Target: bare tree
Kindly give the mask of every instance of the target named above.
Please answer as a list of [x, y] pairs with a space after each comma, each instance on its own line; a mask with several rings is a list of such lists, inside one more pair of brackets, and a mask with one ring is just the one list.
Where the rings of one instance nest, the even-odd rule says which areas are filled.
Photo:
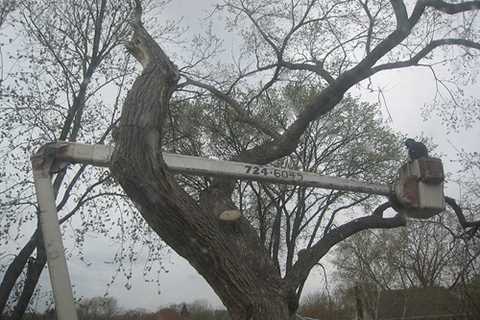
[[[351, 290], [354, 283], [360, 289], [359, 296], [371, 319], [377, 319], [378, 305], [380, 296], [388, 290], [402, 289], [407, 297], [409, 288], [445, 288], [456, 291], [463, 297], [472, 290], [467, 283], [478, 276], [479, 258], [478, 241], [462, 236], [463, 229], [459, 229], [452, 212], [446, 214], [427, 221], [417, 221], [410, 223], [410, 227], [392, 232], [378, 231], [371, 231], [358, 234], [343, 242], [338, 246], [337, 255], [334, 261], [337, 269], [337, 277], [345, 291]], [[467, 309], [472, 312], [473, 303]], [[468, 279], [465, 283], [461, 279]]]
[[[480, 48], [474, 36], [465, 38], [446, 22], [460, 14], [474, 22], [480, 2], [451, 3], [437, 0], [416, 2], [410, 6], [399, 0], [366, 2], [296, 1], [231, 1], [217, 6], [231, 14], [233, 28], [250, 23], [242, 31], [254, 60], [253, 69], [239, 64], [236, 74], [222, 70], [201, 76], [202, 72], [177, 67], [141, 24], [141, 6], [137, 1], [136, 14], [132, 22], [134, 30], [133, 36], [127, 47], [143, 67], [125, 101], [119, 126], [111, 171], [149, 224], [175, 251], [188, 260], [209, 283], [228, 309], [233, 319], [288, 319], [296, 310], [296, 292], [310, 271], [331, 247], [359, 231], [372, 228], [394, 228], [406, 224], [403, 216], [384, 217], [383, 212], [390, 205], [386, 203], [374, 210], [372, 215], [363, 216], [337, 226], [315, 242], [302, 253], [283, 277], [267, 253], [252, 225], [244, 217], [232, 224], [219, 221], [219, 213], [232, 208], [233, 180], [215, 178], [196, 200], [188, 194], [169, 171], [161, 157], [170, 101], [177, 88], [195, 87], [206, 90], [227, 105], [226, 111], [237, 115], [238, 120], [264, 138], [244, 150], [229, 155], [227, 159], [265, 165], [293, 153], [310, 124], [336, 107], [350, 88], [373, 75], [382, 71], [421, 65], [437, 48], [445, 46], [474, 49]], [[324, 83], [324, 88], [299, 110], [285, 128], [271, 127], [264, 115], [255, 112], [255, 104], [261, 96], [267, 96], [270, 89], [294, 73], [317, 77]], [[258, 81], [245, 81], [249, 76], [257, 76]]]
[[[19, 10], [15, 17], [25, 37], [24, 46], [17, 56], [18, 69], [5, 84], [2, 98], [1, 135], [5, 138], [2, 151], [2, 174], [5, 178], [0, 185], [1, 239], [5, 243], [22, 238], [26, 230], [33, 228], [33, 233], [18, 253], [4, 266], [0, 288], [0, 314], [4, 313], [9, 297], [11, 303], [8, 307], [12, 312], [12, 319], [20, 319], [28, 306], [46, 261], [40, 232], [36, 228], [38, 211], [34, 198], [27, 155], [35, 145], [60, 140], [75, 141], [79, 139], [100, 143], [108, 142], [110, 132], [119, 115], [119, 106], [132, 68], [122, 46], [128, 31], [129, 8], [112, 1], [78, 1], [24, 1], [17, 4]], [[57, 173], [54, 182], [58, 208], [61, 214], [62, 224], [76, 214], [83, 220], [82, 228], [76, 230], [77, 252], [82, 254], [81, 241], [88, 230], [107, 231], [105, 223], [93, 223], [100, 218], [95, 214], [114, 204], [123, 211], [129, 206], [121, 192], [111, 187], [112, 180], [109, 174], [100, 170], [87, 170], [86, 166], [63, 169]], [[100, 99], [109, 89], [112, 94], [110, 99]], [[20, 294], [14, 297], [13, 290], [16, 284]], [[12, 1], [3, 2], [14, 5]], [[20, 280], [23, 271], [24, 279]], [[72, 199], [76, 200], [72, 206]]]
[[[480, 246], [480, 237], [478, 233], [479, 226], [474, 226], [470, 231], [462, 234], [463, 238], [469, 241], [465, 243], [464, 251], [463, 249], [456, 258], [460, 261], [472, 262], [462, 273], [458, 274], [455, 285], [459, 290], [467, 306], [473, 317], [480, 317], [480, 270], [479, 266]], [[477, 178], [480, 172], [480, 156], [478, 151], [470, 152], [466, 152], [462, 150], [458, 154], [460, 161], [461, 168], [459, 176], [455, 180], [460, 185], [462, 198], [461, 197], [463, 211], [470, 221], [478, 217], [480, 205], [480, 185]], [[458, 205], [452, 199], [448, 199], [454, 206], [458, 212]], [[463, 225], [468, 224], [467, 220], [461, 219]]]
[[110, 297], [94, 297], [87, 299], [83, 300], [79, 305], [78, 311], [80, 319], [89, 320], [112, 319], [118, 312], [118, 303], [114, 298]]
[[[2, 30], [4, 26], [8, 16], [14, 11], [16, 6], [16, 2], [13, 0], [2, 0], [0, 4], [0, 31]], [[0, 47], [0, 98], [2, 98], [3, 93], [2, 86], [5, 79], [5, 76], [3, 51]], [[3, 46], [3, 43], [0, 44]]]
[[455, 234], [451, 233], [451, 221], [447, 223], [440, 218], [428, 222], [419, 221], [410, 224], [408, 228], [393, 232], [368, 232], [357, 235], [339, 245], [338, 256], [335, 262], [341, 278], [351, 283], [362, 282], [373, 284], [384, 290], [398, 288], [421, 287], [433, 287], [437, 286], [450, 287], [454, 286], [457, 281], [458, 273], [463, 272], [467, 266], [462, 266], [466, 259], [458, 259], [458, 255], [463, 249], [464, 241]]
[[16, 5], [16, 1], [12, 0], [2, 0], [1, 4], [0, 5], [0, 27], [4, 25], [5, 21], [7, 20], [7, 16], [15, 9]]

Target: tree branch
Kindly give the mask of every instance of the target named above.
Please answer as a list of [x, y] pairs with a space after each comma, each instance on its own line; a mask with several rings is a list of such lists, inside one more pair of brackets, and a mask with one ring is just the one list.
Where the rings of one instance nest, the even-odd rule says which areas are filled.
[[315, 65], [306, 63], [294, 63], [281, 60], [280, 65], [288, 69], [293, 70], [302, 70], [309, 71], [315, 73], [319, 75], [329, 84], [333, 84], [335, 80], [328, 71], [326, 71], [320, 63]]
[[410, 28], [410, 24], [408, 18], [407, 11], [404, 3], [403, 0], [390, 0], [390, 2], [393, 8], [395, 15], [397, 23], [397, 30], [407, 31], [408, 32]]
[[413, 56], [408, 60], [382, 64], [372, 68], [370, 74], [370, 76], [380, 71], [392, 69], [396, 69], [408, 67], [416, 65], [424, 58], [435, 49], [441, 46], [454, 45], [466, 47], [480, 50], [480, 44], [471, 40], [463, 39], [447, 38], [449, 39], [441, 39], [432, 41], [421, 50]]
[[449, 3], [444, 1], [438, 0], [425, 0], [424, 3], [425, 6], [435, 8], [435, 9], [448, 14], [453, 14], [480, 9], [480, 1], [470, 1], [458, 3]]
[[279, 139], [256, 147], [246, 151], [240, 156], [240, 160], [253, 163], [265, 164], [287, 155], [294, 151], [298, 144], [300, 138], [309, 124], [335, 107], [342, 99], [345, 92], [357, 83], [369, 76], [371, 67], [386, 54], [392, 49], [402, 42], [409, 34], [411, 29], [419, 20], [409, 20], [408, 26], [405, 26], [405, 19], [401, 3], [394, 0], [394, 7], [403, 25], [395, 30], [382, 41], [361, 61], [354, 67], [340, 75], [337, 79], [321, 92], [310, 104], [305, 107], [305, 111], [296, 119]]
[[456, 202], [455, 199], [449, 197], [445, 197], [445, 200], [448, 205], [453, 209], [458, 219], [461, 226], [465, 229], [469, 229], [467, 232], [472, 235], [474, 235], [480, 228], [480, 220], [476, 221], [467, 221], [462, 209], [461, 208]]
[[210, 92], [216, 97], [221, 100], [225, 102], [231, 107], [232, 107], [237, 114], [239, 118], [239, 120], [250, 125], [256, 129], [262, 132], [270, 137], [274, 139], [278, 139], [280, 135], [273, 129], [268, 127], [261, 121], [250, 116], [243, 108], [238, 101], [214, 87], [205, 83], [189, 78], [184, 75], [186, 79], [185, 85], [193, 85], [197, 87], [202, 88]]
[[[238, 9], [239, 9], [245, 13], [252, 23], [256, 28], [262, 37], [270, 46], [275, 53], [278, 59], [280, 59], [282, 54], [282, 53], [278, 47], [273, 41], [271, 37], [264, 31], [258, 22], [253, 16], [253, 14], [244, 4], [242, 0], [241, 2], [242, 8], [240, 8], [236, 7]], [[231, 6], [235, 8], [235, 7], [236, 6]]]
[[308, 275], [310, 271], [318, 262], [333, 246], [360, 231], [368, 229], [379, 228], [386, 229], [395, 228], [406, 225], [406, 220], [403, 215], [398, 214], [390, 218], [384, 218], [383, 213], [387, 208], [391, 207], [391, 203], [387, 202], [375, 209], [372, 215], [358, 218], [342, 225], [337, 228], [330, 231], [314, 245], [311, 248], [300, 251], [298, 259], [290, 271], [285, 277], [288, 281], [288, 285], [292, 288], [296, 288]]

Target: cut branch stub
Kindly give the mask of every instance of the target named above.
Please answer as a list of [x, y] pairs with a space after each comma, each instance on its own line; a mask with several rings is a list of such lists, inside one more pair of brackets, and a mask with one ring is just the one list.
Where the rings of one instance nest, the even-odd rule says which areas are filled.
[[219, 218], [220, 220], [225, 221], [236, 221], [241, 217], [241, 213], [240, 211], [235, 209], [230, 209], [232, 210], [226, 210], [221, 213], [220, 212]]
[[206, 212], [212, 212], [214, 216], [218, 217], [221, 221], [237, 221], [241, 216], [241, 212], [236, 207], [231, 199], [231, 182], [227, 179], [222, 179], [220, 178], [216, 181], [218, 185], [213, 186], [209, 189], [203, 192], [200, 197], [200, 202], [202, 209]]

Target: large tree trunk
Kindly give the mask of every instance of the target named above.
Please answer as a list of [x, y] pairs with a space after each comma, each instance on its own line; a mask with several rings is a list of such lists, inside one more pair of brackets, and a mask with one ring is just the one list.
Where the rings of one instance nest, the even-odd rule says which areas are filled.
[[[387, 202], [378, 207], [372, 215], [353, 220], [329, 232], [300, 256], [282, 280], [280, 272], [264, 247], [252, 225], [243, 217], [234, 222], [227, 222], [218, 218], [223, 211], [234, 209], [232, 200], [233, 182], [227, 179], [215, 179], [196, 201], [186, 193], [166, 167], [162, 157], [162, 135], [171, 96], [176, 88], [179, 76], [177, 68], [142, 26], [140, 19], [141, 10], [138, 6], [136, 18], [133, 22], [135, 31], [127, 48], [143, 66], [143, 73], [137, 78], [127, 96], [123, 107], [120, 124], [115, 135], [115, 148], [112, 158], [112, 173], [154, 231], [180, 255], [187, 259], [212, 287], [229, 311], [233, 320], [287, 320], [295, 313], [298, 306], [297, 290], [317, 262], [338, 242], [357, 232], [370, 228], [394, 228], [405, 224], [404, 216], [398, 215], [392, 218], [383, 218], [383, 212], [391, 205]], [[263, 164], [287, 154], [295, 149], [297, 139], [311, 120], [315, 118], [314, 113], [296, 121], [287, 135], [275, 141], [280, 144], [266, 144], [242, 154], [239, 159], [243, 161]], [[351, 79], [347, 77], [318, 96], [317, 101], [325, 113], [336, 104], [348, 88]], [[315, 112], [315, 105], [308, 110]]]
[[200, 203], [195, 202], [177, 183], [166, 167], [162, 157], [162, 130], [166, 117], [169, 100], [176, 87], [178, 79], [177, 69], [137, 20], [135, 32], [128, 48], [144, 67], [142, 74], [138, 77], [128, 94], [123, 108], [120, 125], [116, 134], [116, 146], [112, 160], [112, 172], [154, 231], [179, 254], [187, 259], [212, 287], [228, 309], [235, 320], [287, 320], [295, 310], [289, 310], [289, 294], [283, 280], [260, 242], [256, 233], [249, 223], [243, 218], [235, 222], [223, 222], [216, 217], [231, 204], [232, 182], [223, 180], [218, 181], [202, 194]]
[[165, 168], [160, 155], [154, 158], [153, 147], [148, 143], [149, 129], [130, 128], [124, 127], [120, 136], [119, 145], [115, 153], [115, 160], [113, 170], [118, 180], [153, 230], [179, 254], [187, 259], [207, 281], [219, 296], [235, 320], [253, 319], [258, 320], [287, 320], [289, 316], [287, 291], [280, 276], [274, 267], [249, 224], [242, 219], [234, 224], [219, 221], [211, 208], [222, 202], [221, 198], [204, 203], [205, 208], [201, 208], [182, 190], [178, 186]]

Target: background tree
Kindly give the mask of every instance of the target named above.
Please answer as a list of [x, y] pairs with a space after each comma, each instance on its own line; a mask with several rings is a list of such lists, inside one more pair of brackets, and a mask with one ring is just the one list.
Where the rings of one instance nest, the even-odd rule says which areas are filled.
[[12, 0], [2, 0], [0, 3], [0, 38], [2, 38], [0, 41], [0, 59], [1, 57], [0, 64], [0, 98], [2, 97], [3, 93], [2, 87], [6, 74], [4, 66], [4, 53], [1, 48], [5, 44], [12, 40], [10, 39], [3, 39], [4, 35], [4, 28], [7, 22], [7, 18], [15, 8], [16, 2]]
[[111, 297], [95, 297], [83, 300], [79, 305], [78, 310], [78, 315], [80, 319], [87, 320], [91, 320], [112, 319], [118, 311], [117, 301]]
[[15, 2], [14, 0], [2, 0], [2, 2], [0, 4], [0, 27], [4, 25], [7, 19], [7, 17], [15, 8], [16, 3]]
[[337, 275], [340, 285], [344, 291], [352, 291], [354, 286], [358, 286], [360, 298], [369, 316], [375, 319], [377, 314], [380, 295], [387, 290], [417, 288], [447, 288], [465, 295], [473, 289], [463, 283], [461, 279], [474, 279], [478, 274], [479, 259], [478, 242], [471, 239], [466, 239], [459, 236], [458, 226], [455, 222], [453, 212], [448, 215], [441, 215], [429, 221], [418, 221], [410, 223], [409, 228], [396, 230], [391, 232], [379, 231], [372, 231], [360, 233], [343, 242], [339, 245], [334, 263], [338, 271]]
[[[2, 281], [0, 287], [0, 315], [10, 309], [13, 319], [19, 319], [26, 310], [46, 261], [40, 234], [37, 228], [37, 208], [32, 187], [32, 180], [28, 155], [39, 145], [60, 140], [96, 143], [109, 143], [111, 129], [118, 120], [120, 107], [133, 66], [123, 47], [128, 31], [129, 7], [110, 0], [93, 1], [24, 1], [17, 4], [18, 11], [10, 15], [18, 33], [17, 54], [11, 53], [12, 59], [16, 59], [12, 73], [2, 85], [2, 111], [0, 115], [1, 157], [4, 164], [1, 169], [0, 196], [0, 237], [2, 244], [12, 247], [14, 243], [24, 243], [15, 256], [9, 256], [2, 261]], [[94, 231], [112, 238], [122, 239], [124, 235], [132, 239], [132, 247], [125, 247], [115, 257], [119, 270], [127, 275], [132, 271], [120, 262], [135, 260], [135, 241], [147, 245], [152, 242], [143, 222], [127, 223], [112, 233], [112, 226], [133, 219], [131, 205], [120, 191], [112, 185], [112, 180], [108, 172], [84, 166], [74, 166], [58, 172], [54, 180], [57, 205], [62, 223], [76, 217], [77, 224], [72, 236], [75, 240], [75, 248], [70, 248], [76, 255], [83, 256], [83, 242], [86, 233]], [[152, 247], [151, 257], [155, 261], [162, 246], [158, 243]], [[121, 220], [111, 215], [107, 208], [116, 207], [122, 214]], [[13, 1], [3, 1], [10, 11]], [[31, 231], [31, 239], [22, 239]]]
[[309, 294], [303, 300], [299, 308], [299, 313], [304, 316], [313, 318], [324, 319], [328, 320], [332, 319], [344, 320], [351, 319], [352, 312], [347, 308], [343, 305], [340, 294], [335, 294], [331, 296], [327, 293], [321, 292]]

